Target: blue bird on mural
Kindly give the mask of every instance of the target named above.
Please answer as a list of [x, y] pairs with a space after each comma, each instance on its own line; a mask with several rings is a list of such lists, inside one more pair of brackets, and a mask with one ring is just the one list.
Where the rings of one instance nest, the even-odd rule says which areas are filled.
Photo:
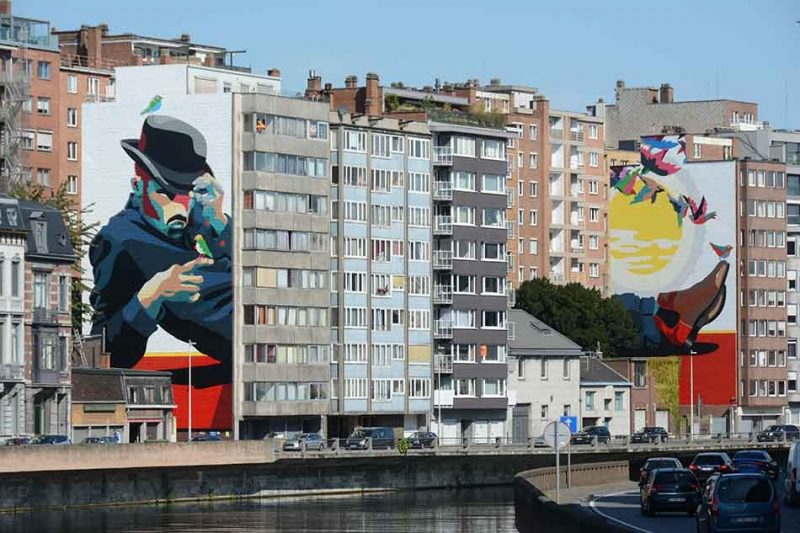
[[649, 137], [644, 139], [643, 138], [643, 143], [652, 148], [662, 150], [668, 150], [680, 146], [681, 143], [676, 139], [672, 139], [667, 137]]
[[656, 202], [657, 196], [660, 193], [665, 191], [665, 189], [659, 185], [656, 181], [640, 175], [639, 178], [642, 182], [643, 186], [636, 195], [634, 199], [629, 204], [637, 204], [649, 199], [651, 204]]
[[141, 116], [148, 115], [154, 113], [160, 109], [162, 105], [162, 97], [159, 95], [155, 95], [151, 100], [147, 106], [140, 114]]
[[709, 243], [712, 248], [721, 260], [727, 260], [733, 248], [731, 245], [718, 245], [713, 243]]
[[685, 197], [679, 196], [677, 199], [669, 195], [668, 196], [670, 203], [675, 211], [677, 216], [677, 221], [679, 226], [681, 228], [683, 219], [687, 214], [689, 210], [689, 203]]

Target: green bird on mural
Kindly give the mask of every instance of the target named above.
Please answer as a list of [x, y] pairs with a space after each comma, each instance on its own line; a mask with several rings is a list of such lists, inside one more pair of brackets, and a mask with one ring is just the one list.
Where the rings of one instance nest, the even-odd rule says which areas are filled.
[[151, 100], [147, 106], [140, 114], [141, 116], [148, 115], [154, 113], [160, 109], [162, 105], [162, 97], [159, 95], [155, 95]]
[[213, 258], [213, 254], [203, 236], [202, 235], [198, 235], [194, 237], [195, 245], [195, 250], [199, 255], [204, 257]]

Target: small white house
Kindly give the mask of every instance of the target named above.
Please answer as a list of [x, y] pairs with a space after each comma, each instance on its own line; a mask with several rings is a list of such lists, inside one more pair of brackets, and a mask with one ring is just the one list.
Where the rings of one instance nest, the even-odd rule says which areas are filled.
[[630, 427], [630, 415], [631, 383], [597, 357], [580, 357], [580, 411], [579, 418], [582, 429], [588, 426], [599, 425], [606, 426], [612, 435], [628, 435]]

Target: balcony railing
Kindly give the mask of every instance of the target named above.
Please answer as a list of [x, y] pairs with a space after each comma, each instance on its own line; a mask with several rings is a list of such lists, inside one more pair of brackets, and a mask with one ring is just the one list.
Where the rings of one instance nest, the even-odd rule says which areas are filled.
[[33, 309], [33, 317], [32, 319], [34, 324], [38, 324], [57, 325], [59, 322], [59, 315], [57, 309], [49, 309], [37, 307]]
[[433, 200], [452, 200], [453, 194], [452, 183], [449, 181], [434, 181]]
[[446, 146], [434, 146], [433, 153], [433, 165], [444, 165], [448, 166], [453, 164], [453, 156], [452, 147], [444, 145]]
[[549, 132], [551, 141], [563, 142], [564, 132], [563, 128], [556, 128], [550, 127]]
[[22, 381], [24, 378], [24, 366], [21, 364], [8, 363], [0, 365], [0, 381]]
[[444, 407], [453, 407], [454, 392], [453, 390], [434, 390], [434, 405]]
[[434, 355], [435, 372], [440, 373], [453, 373], [453, 358], [452, 354], [443, 354], [439, 353]]
[[451, 270], [453, 266], [453, 256], [452, 251], [442, 250], [435, 250], [433, 253], [433, 269], [440, 270]]
[[452, 304], [453, 296], [452, 286], [448, 285], [444, 285], [434, 284], [433, 299], [433, 304]]
[[434, 218], [434, 222], [433, 235], [452, 235], [453, 231], [452, 224], [452, 217], [448, 215], [436, 215]]
[[507, 234], [507, 238], [511, 240], [514, 236], [514, 228], [515, 224], [511, 221], [507, 221], [506, 224]]
[[583, 196], [584, 192], [584, 191], [583, 187], [575, 186], [570, 186], [570, 196], [573, 197], [579, 197]]
[[580, 255], [585, 253], [585, 249], [583, 246], [571, 245], [570, 248], [571, 253], [575, 255]]
[[582, 158], [572, 157], [570, 157], [570, 161], [569, 168], [572, 169], [580, 169], [584, 167], [584, 162]]
[[56, 370], [35, 368], [33, 374], [33, 380], [35, 384], [52, 385], [60, 385], [69, 384], [70, 377], [68, 371], [62, 371]]
[[582, 142], [584, 141], [584, 135], [583, 131], [570, 130], [569, 135], [569, 137], [571, 141]]
[[514, 270], [514, 257], [513, 255], [509, 253], [506, 257], [507, 265], [507, 271], [509, 272], [513, 272]]
[[451, 339], [453, 336], [453, 332], [452, 323], [450, 320], [440, 319], [434, 321], [434, 326], [433, 335], [435, 339]]

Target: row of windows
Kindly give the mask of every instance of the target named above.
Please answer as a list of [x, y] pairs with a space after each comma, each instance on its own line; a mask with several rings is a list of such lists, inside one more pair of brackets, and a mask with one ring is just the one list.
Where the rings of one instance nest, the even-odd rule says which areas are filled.
[[[450, 244], [450, 249], [454, 259], [475, 260], [478, 246], [477, 241], [463, 240], [453, 240]], [[496, 243], [480, 242], [481, 260], [494, 261], [506, 261], [506, 243]]]
[[[477, 380], [479, 378], [450, 378], [448, 379], [442, 379], [441, 390], [452, 390], [455, 397], [506, 397], [506, 380], [499, 378]], [[477, 389], [480, 382], [480, 390]]]
[[[381, 193], [388, 193], [393, 188], [405, 188], [405, 173], [401, 170], [376, 169], [374, 167], [371, 171], [370, 187], [372, 192]], [[345, 165], [341, 166], [335, 165], [331, 171], [331, 180], [334, 185], [341, 183], [347, 186], [363, 188], [367, 188], [367, 168], [362, 166]], [[408, 191], [416, 193], [430, 193], [430, 174], [423, 172], [408, 172]]]
[[758, 337], [786, 337], [786, 321], [766, 320], [751, 320], [747, 321], [743, 319], [741, 321], [741, 336]]
[[[785, 350], [750, 350], [749, 352], [748, 367], [785, 367], [787, 363], [787, 355]], [[740, 366], [745, 367], [745, 351], [740, 351]]]
[[770, 171], [749, 169], [747, 170], [742, 170], [740, 174], [740, 185], [744, 186], [746, 184], [751, 187], [772, 188], [784, 189], [784, 173], [777, 171]]
[[[747, 245], [751, 247], [766, 247], [773, 248], [777, 247], [781, 248], [786, 245], [786, 234], [784, 231], [768, 230], [750, 230], [748, 234], [749, 238], [748, 239]], [[740, 242], [743, 238], [744, 234], [744, 229], [740, 233]], [[740, 244], [745, 245], [741, 241]]]
[[748, 275], [752, 277], [768, 277], [772, 278], [776, 277], [781, 278], [785, 277], [785, 269], [786, 265], [785, 261], [765, 260], [758, 260], [752, 259], [748, 261]]
[[277, 173], [298, 176], [304, 176], [322, 178], [327, 177], [327, 172], [328, 160], [323, 158], [319, 158], [255, 151], [243, 152], [243, 163], [245, 171], [260, 171]]
[[786, 299], [786, 295], [785, 291], [768, 290], [760, 289], [750, 289], [747, 293], [748, 296], [745, 302], [745, 292], [743, 289], [740, 294], [740, 305], [746, 305], [752, 307], [781, 307], [785, 306]]
[[257, 267], [243, 267], [242, 272], [242, 283], [244, 287], [317, 289], [326, 289], [326, 271], [320, 270], [296, 269]]
[[751, 397], [784, 396], [786, 395], [786, 381], [780, 380], [749, 380], [749, 394]]
[[[371, 273], [370, 295], [380, 297], [391, 297], [391, 291], [397, 291], [402, 292], [406, 290], [406, 279], [408, 283], [408, 291], [410, 296], [421, 296], [430, 295], [431, 277], [424, 275], [413, 275], [406, 277], [402, 275], [394, 275], [386, 273]], [[345, 292], [362, 293], [367, 293], [367, 274], [363, 272], [348, 272], [343, 273], [342, 287]], [[338, 277], [338, 272], [334, 271], [331, 274], [331, 289], [334, 293], [339, 290]]]
[[[476, 328], [476, 318], [479, 316], [477, 310], [470, 310], [448, 309], [441, 313], [440, 318], [443, 322], [448, 323], [453, 328]], [[492, 329], [506, 329], [506, 311], [482, 311], [480, 315], [481, 319], [481, 323], [480, 327]]]
[[[589, 263], [589, 278], [600, 278], [600, 263]], [[529, 271], [528, 280], [533, 280], [539, 278], [538, 268], [534, 266], [535, 267], [529, 267]], [[526, 280], [524, 267], [518, 267], [517, 279], [520, 283]], [[551, 272], [551, 276], [561, 277], [561, 279], [565, 278], [563, 272]], [[577, 271], [573, 268], [572, 272], [583, 272], [583, 262], [578, 262], [578, 270]]]
[[297, 138], [327, 140], [328, 136], [328, 122], [259, 113], [249, 113], [244, 115], [244, 130], [247, 132], [254, 132], [260, 134], [267, 134], [292, 137]]
[[[596, 392], [592, 391], [586, 391], [584, 397], [584, 406], [586, 411], [594, 411], [600, 406], [597, 406], [595, 401], [596, 397]], [[625, 396], [624, 391], [615, 391], [613, 401], [614, 403], [613, 410], [619, 412], [624, 410], [625, 402]], [[603, 410], [608, 411], [612, 410], [612, 398], [604, 398]]]
[[[344, 221], [366, 223], [368, 222], [368, 206], [366, 202], [354, 201], [347, 200], [343, 202], [332, 200], [332, 220], [337, 220], [341, 214]], [[405, 219], [405, 208], [401, 206], [392, 206], [380, 204], [371, 205], [371, 222], [373, 226], [388, 227], [397, 222], [403, 223]], [[429, 207], [408, 206], [408, 226], [430, 227], [431, 221], [431, 212]]]
[[310, 307], [276, 306], [272, 305], [244, 305], [244, 324], [250, 325], [288, 326], [307, 327], [321, 327], [328, 326], [328, 308]]
[[329, 362], [329, 346], [325, 345], [284, 345], [260, 343], [244, 344], [245, 354], [245, 363], [252, 363], [291, 364], [321, 364]]
[[[47, 187], [52, 186], [50, 177], [51, 178], [52, 173], [50, 168], [37, 168], [35, 174], [35, 180], [37, 184]], [[78, 175], [68, 175], [66, 181], [66, 190], [67, 194], [74, 195], [78, 193]], [[24, 166], [20, 168], [20, 181], [25, 182], [32, 182], [34, 178], [33, 168]]]
[[[371, 247], [370, 260], [378, 262], [390, 262], [393, 257], [403, 257], [407, 248], [409, 261], [430, 261], [430, 242], [422, 241], [411, 241], [405, 242], [401, 240], [385, 239], [371, 239]], [[342, 251], [344, 257], [367, 258], [367, 239], [356, 237], [344, 237]], [[331, 237], [331, 257], [339, 257], [338, 238]]]
[[467, 363], [475, 363], [477, 354], [483, 362], [505, 362], [507, 355], [507, 349], [506, 345], [501, 345], [483, 344], [479, 346], [472, 344], [450, 344], [450, 355], [454, 362]]
[[[752, 217], [775, 218], [785, 218], [785, 203], [777, 201], [755, 200], [747, 200], [746, 204], [747, 210], [747, 216]], [[740, 200], [740, 216], [744, 216], [745, 202]]]
[[244, 397], [245, 401], [265, 402], [278, 401], [295, 401], [324, 400], [328, 398], [328, 383], [304, 382], [244, 382]]
[[[476, 157], [478, 152], [477, 149], [477, 139], [473, 137], [453, 136], [448, 145], [451, 149], [454, 156], [465, 157]], [[495, 139], [481, 139], [481, 157], [485, 159], [499, 160], [506, 161], [506, 144], [504, 141]]]
[[481, 294], [488, 295], [506, 295], [506, 278], [497, 276], [485, 276], [481, 277], [473, 275], [453, 274], [448, 276], [442, 276], [438, 279], [439, 283], [451, 289], [454, 294], [477, 294], [477, 280], [481, 278]]
[[[396, 343], [373, 343], [371, 346], [372, 366], [390, 366], [392, 361], [401, 361], [405, 360], [406, 348], [404, 344]], [[348, 343], [341, 345], [336, 344], [332, 345], [332, 362], [338, 362], [341, 353], [341, 360], [350, 363], [361, 363], [366, 364], [368, 359], [367, 349], [367, 345], [362, 343]]]
[[[404, 379], [391, 379], [391, 383], [387, 380], [377, 379], [372, 381], [380, 383], [376, 386], [368, 387], [369, 382], [367, 378], [347, 378], [343, 380], [343, 391], [345, 399], [367, 399], [369, 392], [371, 398], [377, 400], [389, 400], [392, 394], [397, 395], [403, 395], [408, 394], [409, 398], [416, 399], [426, 399], [431, 397], [431, 378], [410, 378], [408, 381], [408, 391], [405, 387], [406, 383]], [[335, 394], [336, 382], [332, 383], [332, 393]], [[387, 387], [391, 387], [391, 393], [390, 395]]]
[[[403, 136], [380, 134], [373, 134], [371, 152], [374, 157], [389, 157], [393, 153], [404, 153], [404, 140]], [[367, 131], [346, 129], [342, 133], [342, 149], [346, 151], [367, 153]], [[408, 158], [425, 159], [430, 159], [430, 140], [413, 137], [408, 137]], [[338, 150], [338, 140], [337, 135], [331, 135], [331, 150]]]
[[244, 191], [243, 198], [244, 208], [265, 211], [300, 213], [308, 213], [320, 215], [327, 215], [327, 197], [318, 195], [303, 194], [282, 192], [254, 190]]
[[[369, 314], [367, 308], [353, 307], [345, 307], [342, 312], [344, 326], [352, 328], [368, 328], [374, 331], [389, 331], [396, 327], [404, 327], [408, 317], [408, 328], [414, 330], [431, 330], [431, 309], [419, 309], [373, 308]], [[332, 312], [331, 327], [339, 327], [339, 309], [333, 308]]]
[[[469, 206], [455, 206], [449, 211], [443, 211], [436, 216], [452, 217], [452, 224], [457, 225], [467, 225], [474, 226], [476, 223], [476, 212], [477, 208]], [[481, 211], [481, 225], [484, 227], [505, 228], [506, 218], [506, 208], [483, 208]]]
[[327, 234], [299, 231], [271, 230], [250, 228], [244, 230], [244, 249], [260, 250], [298, 251], [307, 252], [326, 251], [327, 247], [328, 238]]
[[[476, 183], [477, 173], [466, 171], [451, 171], [448, 183], [453, 190], [472, 192], [476, 192]], [[480, 192], [500, 194], [505, 194], [506, 190], [505, 186], [506, 176], [493, 174], [483, 174], [481, 177], [481, 185]]]

